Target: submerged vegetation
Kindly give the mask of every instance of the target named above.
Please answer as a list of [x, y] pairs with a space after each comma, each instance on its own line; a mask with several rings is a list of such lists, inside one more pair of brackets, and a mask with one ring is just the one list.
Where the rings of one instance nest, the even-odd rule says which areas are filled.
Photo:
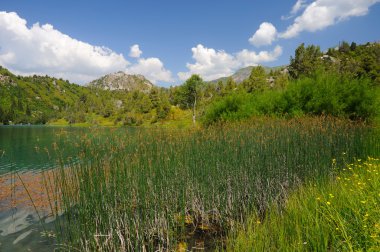
[[[321, 183], [337, 173], [336, 167], [341, 167], [344, 162], [350, 162], [357, 158], [380, 155], [379, 132], [369, 127], [364, 127], [333, 119], [314, 118], [285, 121], [266, 119], [231, 125], [215, 126], [208, 129], [192, 131], [136, 130], [133, 134], [121, 128], [105, 135], [97, 130], [81, 137], [80, 146], [80, 157], [82, 161], [67, 168], [62, 167], [60, 175], [55, 178], [55, 192], [60, 192], [52, 201], [52, 207], [56, 201], [62, 202], [61, 208], [64, 212], [63, 218], [59, 218], [57, 228], [59, 243], [71, 248], [88, 251], [101, 250], [111, 251], [162, 250], [170, 250], [182, 247], [200, 247], [212, 249], [225, 248], [225, 236], [234, 234], [248, 218], [251, 213], [257, 213], [259, 219], [264, 219], [275, 205], [279, 209], [286, 205], [288, 193], [300, 185], [311, 183]], [[330, 162], [336, 157], [336, 165]]]

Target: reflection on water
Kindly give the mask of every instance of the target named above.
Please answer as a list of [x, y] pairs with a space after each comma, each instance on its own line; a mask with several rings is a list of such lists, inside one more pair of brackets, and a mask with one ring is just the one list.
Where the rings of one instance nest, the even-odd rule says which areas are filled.
[[[47, 195], [43, 179], [50, 176], [54, 173], [54, 168], [62, 164], [75, 163], [80, 150], [79, 139], [88, 129], [82, 128], [34, 126], [0, 126], [0, 251], [54, 251], [53, 245], [55, 241], [54, 226], [54, 221], [48, 201], [48, 197], [52, 198], [55, 195]], [[33, 198], [33, 205], [30, 199]], [[27, 192], [24, 187], [28, 188]]]
[[29, 209], [12, 209], [4, 212], [0, 212], [0, 251], [54, 251], [54, 227], [52, 218], [46, 218], [42, 219], [43, 225], [40, 223], [38, 215]]

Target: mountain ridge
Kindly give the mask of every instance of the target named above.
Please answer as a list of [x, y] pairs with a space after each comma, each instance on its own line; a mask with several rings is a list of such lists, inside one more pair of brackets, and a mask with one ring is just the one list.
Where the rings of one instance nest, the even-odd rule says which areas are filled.
[[[227, 77], [224, 77], [209, 81], [211, 83], [217, 83], [221, 80], [224, 84], [228, 79], [228, 78], [232, 78], [235, 82], [239, 84], [240, 83], [247, 79], [250, 75], [253, 68], [257, 66], [247, 66], [249, 67], [245, 67], [238, 70], [232, 75]], [[265, 68], [266, 73], [270, 73], [271, 70], [275, 71], [276, 70], [280, 70], [287, 67], [285, 66], [287, 65], [281, 65], [283, 66], [269, 67], [263, 66], [264, 70]]]

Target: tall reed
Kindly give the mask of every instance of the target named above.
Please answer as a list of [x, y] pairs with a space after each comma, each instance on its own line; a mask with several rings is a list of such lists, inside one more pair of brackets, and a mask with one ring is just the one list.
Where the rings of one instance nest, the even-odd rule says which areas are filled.
[[215, 248], [224, 246], [224, 238], [228, 233], [235, 232], [241, 223], [254, 211], [263, 219], [271, 205], [276, 204], [281, 207], [291, 189], [307, 181], [322, 181], [335, 173], [332, 163], [333, 158], [340, 165], [353, 159], [380, 155], [379, 132], [369, 127], [355, 125], [348, 122], [322, 118], [292, 120], [288, 121], [265, 118], [267, 119], [214, 127], [207, 129], [182, 131], [153, 129], [120, 129], [104, 132], [100, 128], [81, 136], [79, 143], [81, 161], [68, 167], [62, 165], [60, 175], [55, 177], [55, 184], [61, 196], [59, 200], [64, 214], [57, 228], [59, 243], [85, 251], [150, 251], [197, 247]]

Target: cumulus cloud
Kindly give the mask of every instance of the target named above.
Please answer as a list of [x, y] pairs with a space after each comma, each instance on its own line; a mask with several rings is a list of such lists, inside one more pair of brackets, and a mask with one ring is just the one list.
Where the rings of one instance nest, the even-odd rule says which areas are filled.
[[262, 63], [271, 62], [277, 60], [278, 57], [281, 56], [282, 52], [282, 47], [280, 46], [276, 46], [273, 51], [261, 51], [258, 53], [251, 51], [245, 49], [236, 54], [236, 58], [243, 67], [255, 65]]
[[[296, 17], [293, 24], [288, 27], [285, 32], [279, 34], [279, 37], [287, 39], [297, 36], [300, 33], [304, 31], [314, 32], [335, 24], [340, 21], [349, 19], [350, 17], [361, 16], [365, 15], [369, 12], [369, 7], [379, 2], [380, 0], [316, 0], [308, 5], [300, 16]], [[294, 7], [296, 13], [299, 9], [297, 4], [299, 1], [296, 2], [297, 7]], [[302, 6], [302, 3], [298, 4]]]
[[270, 45], [275, 40], [277, 35], [277, 31], [273, 24], [267, 22], [263, 22], [255, 33], [249, 40], [249, 42], [253, 45], [257, 47], [265, 45]]
[[182, 80], [185, 80], [193, 74], [198, 74], [202, 76], [206, 80], [210, 80], [215, 79], [229, 75], [233, 73], [233, 69], [235, 69], [240, 65], [236, 58], [229, 54], [224, 51], [217, 51], [211, 48], [207, 48], [200, 44], [193, 48], [192, 47], [193, 58], [196, 62], [193, 64], [187, 63], [188, 72], [182, 72], [178, 73], [178, 77]]
[[146, 58], [148, 59], [140, 58], [137, 63], [131, 66], [126, 69], [126, 73], [131, 74], [139, 74], [143, 75], [149, 80], [153, 83], [155, 84], [159, 81], [166, 82], [173, 82], [172, 74], [169, 70], [165, 69], [164, 65], [161, 61], [160, 59], [156, 58]]
[[130, 47], [130, 51], [129, 56], [133, 58], [139, 58], [141, 56], [142, 52], [140, 49], [138, 44], [136, 44]]
[[251, 51], [245, 49], [235, 54], [230, 54], [222, 50], [218, 51], [212, 48], [207, 48], [200, 44], [193, 48], [192, 47], [193, 58], [196, 63], [187, 63], [187, 67], [189, 71], [178, 73], [178, 77], [182, 80], [186, 80], [193, 74], [199, 74], [204, 80], [208, 81], [231, 75], [238, 69], [242, 67], [273, 61], [277, 59], [282, 53], [282, 48], [278, 45], [272, 52], [262, 51], [258, 53]]
[[2, 12], [0, 14], [0, 64], [8, 68], [18, 74], [26, 75], [35, 74], [46, 74], [60, 78], [66, 78], [78, 83], [85, 83], [104, 74], [125, 69], [130, 63], [120, 54], [116, 53], [105, 47], [96, 46], [77, 40], [66, 35], [55, 29], [52, 25], [48, 24], [41, 25], [37, 23], [28, 28], [26, 20], [21, 18], [14, 12]]

